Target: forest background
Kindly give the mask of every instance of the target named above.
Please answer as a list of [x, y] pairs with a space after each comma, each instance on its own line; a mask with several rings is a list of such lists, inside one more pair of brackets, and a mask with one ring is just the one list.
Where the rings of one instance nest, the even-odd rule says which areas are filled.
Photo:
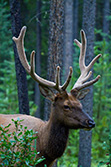
[[[110, 48], [111, 42], [111, 0], [97, 0], [96, 3], [95, 19], [94, 36], [94, 55], [101, 53], [102, 57], [100, 59], [94, 66], [94, 76], [101, 75], [101, 79], [98, 83], [94, 85], [93, 90], [93, 118], [96, 122], [96, 126], [92, 132], [92, 153], [91, 158], [92, 162], [91, 167], [100, 166], [108, 166], [109, 158], [111, 158], [111, 93], [111, 46]], [[0, 0], [0, 113], [8, 114], [12, 114], [19, 113], [20, 109], [18, 103], [18, 98], [15, 67], [15, 62], [13, 48], [11, 26], [10, 3], [6, 0]], [[39, 68], [37, 71], [43, 78], [47, 78], [48, 64], [47, 65], [48, 59], [49, 31], [50, 1], [44, 0], [30, 1], [32, 0], [25, 0], [21, 2], [21, 19], [22, 25], [26, 25], [28, 29], [27, 34], [25, 40], [25, 44], [27, 55], [30, 55], [31, 50], [37, 50], [37, 55], [39, 51], [40, 58], [38, 63], [36, 63]], [[30, 115], [37, 116], [45, 120], [47, 119], [46, 112], [47, 111], [43, 112], [45, 107], [45, 101], [43, 97], [38, 93], [37, 86], [27, 74], [29, 101]], [[71, 130], [67, 148], [62, 158], [58, 160], [58, 166], [62, 166], [73, 167], [77, 166], [78, 162], [79, 142], [79, 131]], [[72, 19], [72, 23], [73, 27], [71, 32], [69, 34], [74, 38], [80, 39], [80, 35], [79, 33], [82, 28], [83, 12], [83, 0], [70, 0], [70, 6], [74, 7], [70, 9], [70, 15]], [[73, 84], [77, 79], [79, 75], [79, 67], [78, 63], [79, 55], [79, 50], [72, 41], [72, 50], [73, 70], [74, 72], [72, 81], [72, 85], [70, 85], [69, 90]], [[62, 68], [62, 81], [65, 77], [65, 70], [66, 69]], [[65, 12], [64, 23], [67, 22], [67, 12]], [[64, 24], [64, 43], [66, 38], [65, 36], [66, 24]], [[64, 49], [63, 61], [65, 58], [65, 47]], [[67, 66], [71, 65], [67, 63]]]

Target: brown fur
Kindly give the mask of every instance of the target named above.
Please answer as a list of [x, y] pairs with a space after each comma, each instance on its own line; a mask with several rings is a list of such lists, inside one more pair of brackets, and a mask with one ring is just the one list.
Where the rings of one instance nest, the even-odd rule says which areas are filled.
[[[17, 120], [18, 116], [20, 120], [25, 119], [22, 123], [23, 125], [28, 127], [28, 129], [33, 129], [33, 130], [38, 132], [37, 135], [38, 136], [37, 141], [37, 151], [40, 152], [40, 156], [44, 156], [46, 159], [40, 164], [36, 166], [39, 167], [44, 167], [44, 164], [47, 164], [47, 167], [51, 167], [53, 163], [58, 157], [62, 156], [63, 153], [66, 147], [69, 131], [69, 129], [74, 129], [85, 128], [90, 129], [89, 125], [88, 124], [88, 120], [92, 120], [87, 114], [82, 111], [82, 107], [79, 101], [71, 94], [67, 94], [67, 92], [62, 92], [64, 93], [58, 94], [56, 95], [54, 100], [52, 104], [52, 107], [50, 116], [49, 121], [45, 122], [40, 119], [31, 116], [19, 114], [13, 115], [7, 115], [1, 114], [0, 117], [0, 124], [4, 125], [5, 126], [11, 123], [11, 119]], [[10, 128], [11, 133], [14, 129], [14, 127], [13, 123], [10, 127]], [[69, 108], [66, 107], [69, 106]]]

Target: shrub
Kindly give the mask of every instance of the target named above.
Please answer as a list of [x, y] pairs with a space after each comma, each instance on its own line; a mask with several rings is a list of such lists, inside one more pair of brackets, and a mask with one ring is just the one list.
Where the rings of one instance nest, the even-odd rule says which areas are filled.
[[[37, 137], [36, 133], [38, 132], [34, 132], [32, 129], [28, 130], [27, 127], [22, 127], [24, 126], [20, 123], [24, 120], [19, 120], [19, 117], [16, 121], [12, 119], [12, 124], [13, 122], [15, 126], [15, 130], [12, 132], [9, 131], [9, 127], [12, 125], [10, 123], [9, 125], [4, 127], [2, 124], [0, 127], [0, 166], [9, 167], [15, 166], [16, 164], [16, 167], [27, 167], [33, 166], [38, 164], [45, 159], [42, 157], [37, 159], [36, 157], [38, 153], [39, 154], [36, 150], [36, 141]], [[35, 143], [33, 147], [32, 143]]]
[[104, 142], [103, 144], [103, 148], [106, 152], [106, 156], [105, 154], [104, 158], [105, 156], [104, 160], [99, 163], [98, 167], [100, 167], [104, 165], [108, 166], [106, 167], [111, 167], [111, 124], [109, 127], [109, 133], [108, 140], [109, 138], [108, 142]]

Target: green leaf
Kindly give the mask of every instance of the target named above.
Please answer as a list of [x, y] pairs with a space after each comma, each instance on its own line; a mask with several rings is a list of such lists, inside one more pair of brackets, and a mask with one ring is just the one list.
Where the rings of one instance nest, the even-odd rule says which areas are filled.
[[18, 135], [18, 136], [22, 135], [22, 133], [21, 131]]

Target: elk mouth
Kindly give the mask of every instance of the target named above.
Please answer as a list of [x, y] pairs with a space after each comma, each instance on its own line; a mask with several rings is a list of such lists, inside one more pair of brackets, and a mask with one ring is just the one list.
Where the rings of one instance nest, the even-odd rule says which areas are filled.
[[95, 127], [95, 122], [92, 120], [86, 120], [85, 122], [81, 124], [82, 128], [83, 129], [88, 131]]

